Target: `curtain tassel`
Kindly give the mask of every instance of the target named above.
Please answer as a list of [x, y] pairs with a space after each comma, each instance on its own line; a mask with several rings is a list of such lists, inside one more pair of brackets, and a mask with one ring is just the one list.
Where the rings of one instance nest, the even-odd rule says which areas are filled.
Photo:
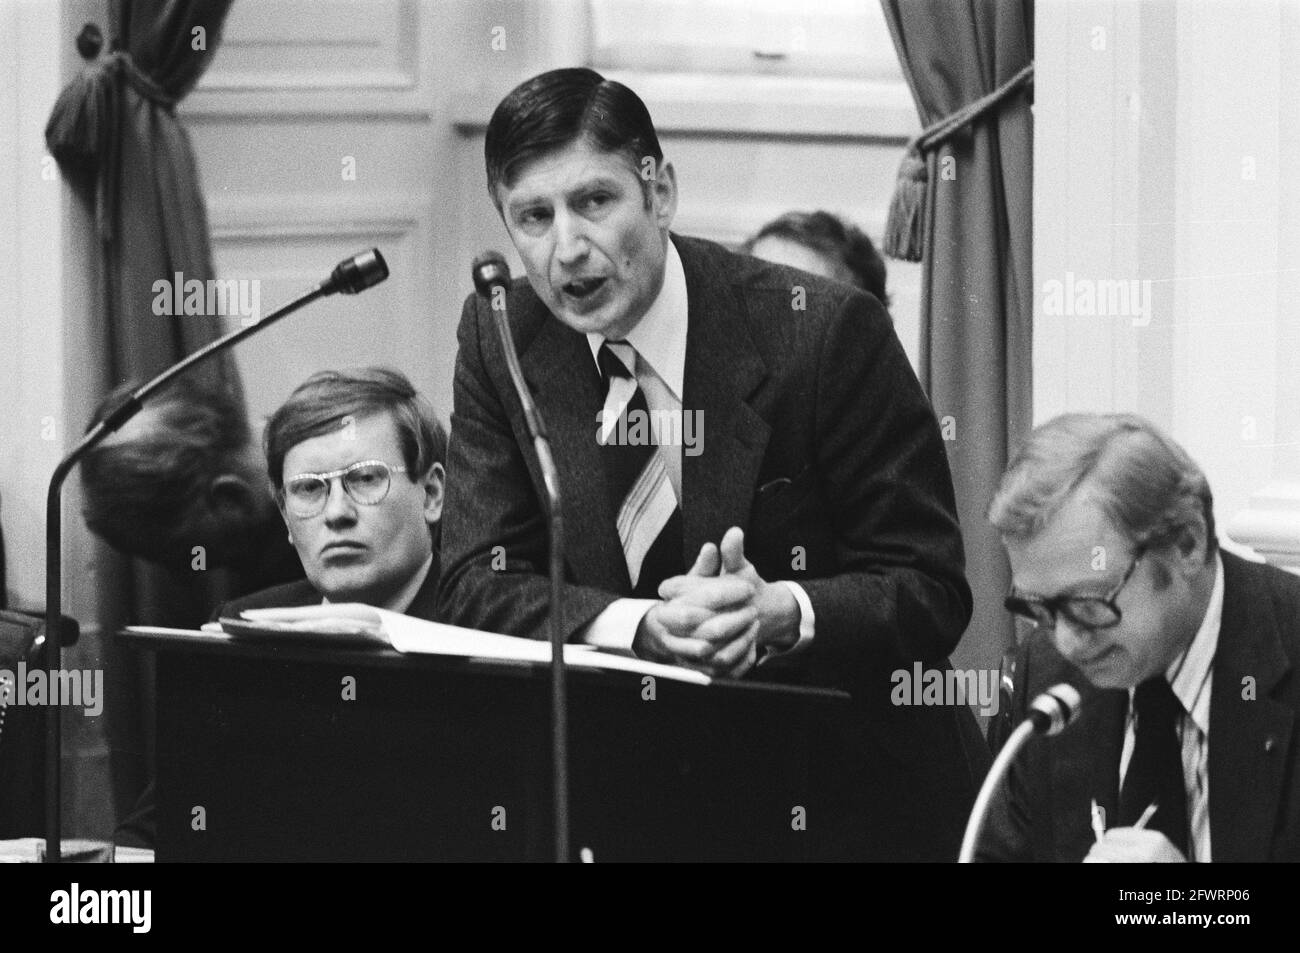
[[890, 207], [882, 244], [884, 253], [894, 259], [912, 262], [922, 261], [924, 234], [925, 200], [927, 187], [927, 170], [925, 158], [916, 150], [909, 150], [900, 164], [897, 181]]
[[882, 245], [884, 253], [894, 259], [915, 262], [922, 261], [926, 215], [927, 169], [927, 155], [979, 120], [992, 116], [1004, 103], [1022, 90], [1032, 87], [1034, 66], [1031, 62], [995, 89], [927, 127], [909, 146], [900, 166]]

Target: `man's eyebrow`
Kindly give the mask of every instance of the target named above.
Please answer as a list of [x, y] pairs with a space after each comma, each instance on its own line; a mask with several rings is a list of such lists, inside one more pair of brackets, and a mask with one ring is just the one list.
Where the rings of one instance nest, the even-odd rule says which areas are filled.
[[[565, 192], [565, 198], [569, 200], [598, 190], [617, 191], [623, 189], [624, 185], [618, 177], [605, 173], [599, 173], [591, 178], [577, 183]], [[506, 202], [506, 208], [512, 211], [550, 203], [548, 196], [526, 194]]]
[[602, 189], [613, 190], [622, 188], [622, 184], [618, 178], [606, 173], [602, 173], [589, 180], [582, 182], [570, 191], [570, 195]]
[[507, 202], [505, 207], [508, 212], [515, 213], [525, 209], [537, 206], [542, 204], [546, 204], [546, 200], [540, 196], [527, 195], [517, 198], [513, 198]]

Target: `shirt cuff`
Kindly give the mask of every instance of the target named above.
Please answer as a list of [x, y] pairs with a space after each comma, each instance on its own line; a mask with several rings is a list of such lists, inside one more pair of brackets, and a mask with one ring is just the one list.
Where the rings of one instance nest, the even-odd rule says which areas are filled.
[[631, 655], [633, 642], [642, 619], [657, 600], [645, 599], [621, 598], [614, 601], [584, 628], [579, 637], [580, 642], [605, 650], [623, 652]]
[[778, 656], [787, 656], [804, 651], [811, 645], [815, 632], [815, 614], [810, 599], [802, 586], [795, 582], [787, 580], [776, 580], [789, 588], [799, 606], [800, 612], [799, 637], [796, 643], [789, 648], [784, 650], [771, 648], [767, 649], [761, 661]]

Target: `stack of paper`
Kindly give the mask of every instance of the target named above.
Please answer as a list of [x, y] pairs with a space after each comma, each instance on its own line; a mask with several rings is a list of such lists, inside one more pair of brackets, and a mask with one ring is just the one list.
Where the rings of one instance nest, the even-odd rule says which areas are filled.
[[[113, 845], [102, 841], [79, 839], [63, 839], [61, 843], [61, 860], [70, 863], [110, 863], [113, 855]], [[0, 863], [44, 863], [46, 840], [42, 837], [28, 837], [9, 840], [0, 841]]]
[[[244, 610], [239, 620], [222, 619], [220, 629], [235, 638], [299, 638], [337, 642], [386, 644], [399, 652], [549, 663], [552, 654], [549, 641], [520, 638], [432, 622], [361, 604], [349, 603], [285, 608]], [[697, 684], [710, 684], [710, 677], [694, 670], [657, 663], [581, 645], [565, 645], [565, 663], [571, 667], [617, 670]]]

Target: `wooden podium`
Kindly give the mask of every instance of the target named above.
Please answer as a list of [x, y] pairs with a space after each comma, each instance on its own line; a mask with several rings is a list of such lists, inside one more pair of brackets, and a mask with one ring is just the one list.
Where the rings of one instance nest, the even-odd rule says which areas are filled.
[[[158, 861], [543, 861], [551, 858], [548, 666], [291, 643], [237, 641], [214, 635], [122, 632], [121, 639], [157, 655], [157, 857]], [[853, 837], [837, 758], [850, 699], [841, 692], [744, 682], [702, 686], [628, 673], [569, 670], [572, 857], [589, 848], [595, 861], [801, 861], [834, 857]]]

